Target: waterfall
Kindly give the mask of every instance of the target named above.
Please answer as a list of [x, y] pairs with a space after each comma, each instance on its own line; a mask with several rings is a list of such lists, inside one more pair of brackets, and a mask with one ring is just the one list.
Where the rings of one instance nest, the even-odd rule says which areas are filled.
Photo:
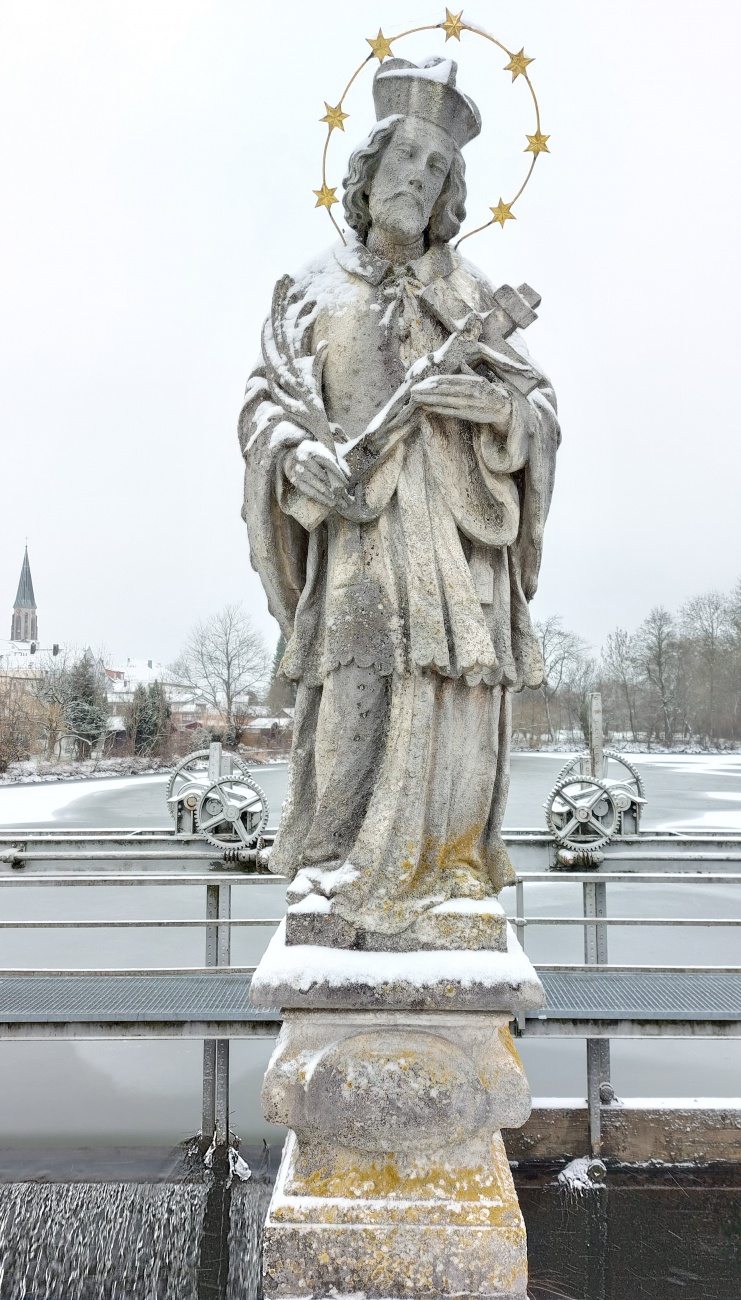
[[198, 1273], [201, 1233], [208, 1188], [204, 1185], [180, 1184], [18, 1184], [0, 1185], [0, 1300], [198, 1300]]
[[229, 1239], [229, 1269], [225, 1300], [256, 1300], [262, 1294], [261, 1281], [261, 1261], [263, 1228], [273, 1188], [263, 1183], [252, 1182], [232, 1186], [231, 1197]]

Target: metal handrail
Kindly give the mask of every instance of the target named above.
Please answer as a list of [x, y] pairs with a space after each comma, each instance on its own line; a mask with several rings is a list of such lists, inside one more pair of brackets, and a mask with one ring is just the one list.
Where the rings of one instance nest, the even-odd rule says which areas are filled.
[[99, 875], [83, 872], [76, 874], [48, 874], [26, 875], [21, 871], [14, 871], [12, 875], [0, 876], [0, 887], [45, 887], [60, 885], [73, 887], [94, 885], [109, 886], [136, 886], [141, 885], [164, 886], [212, 886], [262, 884], [288, 881], [286, 876], [239, 873], [221, 871], [208, 874], [182, 873], [152, 873], [137, 875], [128, 873]]
[[113, 920], [96, 918], [88, 920], [38, 921], [13, 920], [9, 921], [0, 920], [0, 929], [27, 929], [108, 928], [191, 927], [217, 926], [242, 927], [276, 927], [281, 924], [282, 918], [261, 918], [181, 919], [135, 919]]
[[586, 926], [603, 925], [642, 926], [741, 926], [741, 918], [732, 919], [722, 918], [647, 918], [583, 917], [543, 917], [529, 918], [519, 917], [509, 918], [515, 926], [548, 925], [573, 925]]
[[[160, 830], [135, 832], [127, 828], [116, 837], [116, 832], [0, 832], [0, 887], [159, 886], [206, 887], [206, 916], [202, 918], [84, 919], [39, 921], [1, 920], [0, 930], [206, 929], [206, 962], [205, 966], [40, 969], [15, 967], [2, 970], [4, 977], [112, 977], [209, 975], [228, 970], [236, 974], [254, 974], [255, 966], [231, 966], [230, 940], [233, 928], [275, 928], [281, 918], [231, 918], [231, 885], [286, 885], [287, 878], [262, 869], [241, 870], [220, 865], [218, 850], [194, 836]], [[651, 832], [623, 839], [618, 847], [609, 846], [600, 868], [591, 871], [577, 870], [519, 871], [516, 877], [516, 915], [509, 918], [522, 942], [530, 926], [576, 925], [585, 931], [585, 963], [538, 963], [535, 968], [544, 972], [600, 970], [648, 974], [654, 972], [740, 974], [741, 966], [644, 966], [610, 964], [607, 958], [607, 926], [739, 927], [741, 918], [665, 917], [607, 917], [606, 912], [606, 885], [651, 884], [740, 885], [741, 872], [702, 871], [684, 864], [741, 862], [741, 836], [703, 832], [685, 836]], [[229, 1039], [204, 1040], [202, 1131], [209, 1132], [214, 1125], [221, 1141], [228, 1137]], [[584, 916], [526, 916], [525, 886], [545, 883], [581, 885], [584, 896]], [[587, 1094], [593, 1143], [599, 1139], [600, 1085], [609, 1082], [609, 1043], [587, 1040]], [[542, 850], [554, 861], [555, 844], [548, 834], [523, 830], [504, 835], [509, 845]], [[674, 871], [611, 870], [614, 862], [676, 863]], [[164, 871], [125, 870], [125, 863], [166, 863]], [[120, 864], [121, 870], [86, 870], [87, 863]], [[215, 864], [211, 871], [188, 870], [188, 862]], [[34, 863], [54, 863], [53, 871], [24, 869]], [[519, 1016], [519, 1029], [525, 1028], [525, 1017]]]

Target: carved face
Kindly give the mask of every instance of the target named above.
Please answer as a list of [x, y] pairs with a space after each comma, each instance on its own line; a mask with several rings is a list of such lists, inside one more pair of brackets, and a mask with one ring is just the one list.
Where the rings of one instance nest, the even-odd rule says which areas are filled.
[[372, 180], [369, 195], [369, 208], [373, 225], [394, 237], [407, 242], [417, 237], [425, 231], [448, 174], [455, 150], [454, 141], [444, 130], [421, 118], [407, 117], [401, 121], [383, 152]]

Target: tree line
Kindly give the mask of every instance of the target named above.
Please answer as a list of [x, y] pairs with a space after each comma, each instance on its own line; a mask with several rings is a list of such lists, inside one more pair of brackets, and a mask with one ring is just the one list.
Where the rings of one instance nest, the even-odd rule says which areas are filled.
[[[0, 676], [0, 772], [6, 771], [9, 765], [36, 756], [52, 761], [60, 759], [63, 751], [80, 761], [97, 753], [102, 754], [111, 735], [108, 693], [109, 682], [101, 659], [87, 650], [81, 653], [70, 652], [35, 663], [32, 672], [15, 671]], [[156, 681], [146, 686], [137, 685], [130, 700], [122, 707], [123, 724], [131, 753], [139, 755], [164, 754], [170, 734], [171, 709], [162, 683]]]
[[[162, 672], [162, 680], [138, 684], [123, 696], [115, 691], [106, 669], [104, 653], [68, 650], [57, 656], [30, 656], [23, 667], [11, 658], [12, 667], [4, 672], [0, 660], [0, 772], [32, 756], [54, 761], [68, 755], [79, 760], [112, 752], [165, 758], [203, 746], [216, 739], [231, 745], [238, 743], [252, 706], [267, 694], [287, 694], [276, 682], [277, 660], [271, 654], [264, 639], [239, 605], [228, 605], [218, 613], [194, 625], [177, 660]], [[176, 727], [177, 704], [195, 699], [205, 722], [194, 731]]]
[[[535, 624], [547, 671], [542, 687], [515, 694], [513, 704], [514, 744], [535, 748], [559, 742], [581, 745], [588, 735], [589, 695], [601, 690], [607, 735], [617, 744], [716, 747], [736, 746], [741, 740], [741, 579], [730, 593], [711, 591], [687, 601], [676, 614], [657, 605], [633, 632], [617, 626], [597, 653], [556, 615]], [[64, 750], [80, 760], [104, 751], [111, 742], [110, 707], [122, 713], [125, 753], [166, 757], [201, 746], [212, 738], [238, 744], [251, 709], [259, 702], [274, 712], [293, 706], [296, 688], [278, 674], [286, 642], [281, 637], [273, 654], [240, 606], [230, 605], [192, 628], [180, 657], [166, 671], [165, 680], [137, 685], [127, 702], [110, 705], [110, 686], [101, 655], [69, 652], [34, 665], [34, 673], [0, 672], [0, 771], [34, 754], [53, 760]], [[173, 725], [173, 687], [191, 689], [210, 711], [211, 721], [198, 733], [176, 734]]]
[[535, 747], [552, 742], [582, 743], [588, 735], [589, 695], [601, 690], [606, 730], [615, 742], [666, 746], [733, 747], [741, 741], [741, 579], [729, 594], [713, 590], [687, 601], [676, 614], [661, 606], [656, 606], [633, 632], [617, 626], [598, 653], [554, 616], [535, 624], [546, 668], [546, 680], [540, 689], [515, 695], [513, 715], [516, 743]]

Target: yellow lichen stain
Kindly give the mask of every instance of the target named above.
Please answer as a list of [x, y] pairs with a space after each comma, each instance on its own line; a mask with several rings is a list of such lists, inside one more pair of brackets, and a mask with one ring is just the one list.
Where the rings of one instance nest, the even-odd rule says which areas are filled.
[[515, 1061], [520, 1071], [524, 1074], [524, 1068], [516, 1048], [508, 1025], [499, 1028], [499, 1037], [502, 1045]]
[[336, 1280], [341, 1276], [343, 1292], [373, 1291], [374, 1295], [428, 1297], [461, 1294], [461, 1288], [483, 1295], [524, 1294], [526, 1260], [524, 1239], [509, 1240], [497, 1232], [494, 1243], [487, 1228], [447, 1233], [433, 1226], [411, 1234], [405, 1227], [365, 1226], [344, 1231], [324, 1226], [310, 1225], [298, 1228], [294, 1241], [306, 1261], [300, 1268], [288, 1258], [277, 1268], [266, 1271], [281, 1294], [308, 1297], [312, 1294], [335, 1294]]
[[503, 1224], [517, 1206], [516, 1194], [499, 1169], [500, 1151], [494, 1146], [492, 1164], [462, 1167], [441, 1162], [400, 1169], [397, 1159], [391, 1154], [384, 1157], [364, 1159], [358, 1152], [345, 1151], [339, 1154], [332, 1169], [320, 1168], [300, 1174], [294, 1172], [287, 1195], [369, 1201], [374, 1200], [446, 1201], [466, 1205], [476, 1219], [476, 1212], [484, 1211], [487, 1225]]

